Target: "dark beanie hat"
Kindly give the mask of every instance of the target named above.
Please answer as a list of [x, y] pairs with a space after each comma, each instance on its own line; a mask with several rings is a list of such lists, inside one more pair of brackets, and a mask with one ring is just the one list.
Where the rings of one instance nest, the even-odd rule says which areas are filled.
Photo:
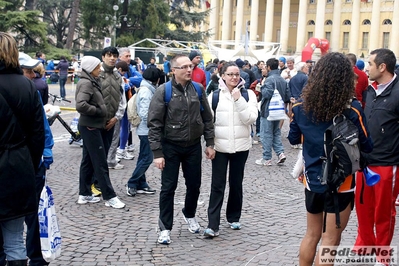
[[196, 56], [201, 56], [201, 53], [200, 52], [196, 50], [192, 50], [189, 55], [189, 59], [192, 61]]
[[160, 69], [156, 68], [147, 68], [143, 73], [143, 78], [152, 82], [157, 82], [160, 77], [161, 77], [161, 73]]
[[238, 60], [237, 58], [235, 62], [238, 67], [241, 68], [245, 65], [245, 63], [242, 59], [238, 58]]

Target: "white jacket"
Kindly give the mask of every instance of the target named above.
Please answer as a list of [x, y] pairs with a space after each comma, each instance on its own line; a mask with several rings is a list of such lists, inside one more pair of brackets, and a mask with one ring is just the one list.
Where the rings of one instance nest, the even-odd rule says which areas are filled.
[[[242, 96], [235, 102], [229, 90], [226, 86], [222, 78], [219, 78], [219, 87], [220, 91], [219, 96], [219, 101], [216, 110], [216, 119], [214, 124], [215, 128], [215, 150], [224, 153], [232, 153], [249, 150], [252, 146], [251, 131], [251, 125], [256, 121], [258, 114], [256, 94], [252, 90], [248, 90], [249, 101], [247, 102]], [[208, 97], [208, 102], [212, 108], [213, 91]]]

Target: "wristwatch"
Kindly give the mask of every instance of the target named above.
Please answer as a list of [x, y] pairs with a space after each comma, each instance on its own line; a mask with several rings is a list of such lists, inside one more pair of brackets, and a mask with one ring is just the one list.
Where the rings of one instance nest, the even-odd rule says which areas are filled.
[[214, 145], [208, 145], [210, 146], [206, 146], [213, 149], [214, 149]]

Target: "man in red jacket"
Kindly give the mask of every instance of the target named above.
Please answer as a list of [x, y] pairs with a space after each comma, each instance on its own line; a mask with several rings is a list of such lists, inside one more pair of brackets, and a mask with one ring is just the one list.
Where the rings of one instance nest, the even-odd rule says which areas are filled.
[[367, 88], [369, 84], [368, 77], [365, 72], [361, 70], [356, 66], [357, 60], [356, 56], [357, 55], [351, 53], [347, 54], [347, 57], [350, 61], [353, 67], [354, 73], [358, 76], [357, 81], [355, 89], [355, 96], [361, 104], [364, 110], [365, 104], [365, 97], [363, 97], [363, 94], [365, 94], [367, 90]]
[[201, 58], [201, 54], [200, 52], [196, 50], [192, 50], [189, 55], [189, 58], [194, 66], [194, 68], [192, 71], [192, 81], [202, 84], [205, 89], [206, 87], [206, 76], [204, 71], [200, 68], [197, 66], [200, 64]]

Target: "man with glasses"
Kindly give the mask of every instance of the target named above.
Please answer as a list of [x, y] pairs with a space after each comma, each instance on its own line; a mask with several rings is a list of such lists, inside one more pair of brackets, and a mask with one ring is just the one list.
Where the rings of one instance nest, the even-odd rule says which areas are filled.
[[154, 165], [162, 171], [162, 184], [159, 204], [160, 208], [159, 225], [161, 231], [157, 242], [163, 244], [170, 244], [170, 233], [173, 223], [174, 196], [178, 181], [179, 169], [181, 164], [186, 186], [186, 194], [184, 207], [182, 210], [184, 218], [188, 225], [190, 233], [199, 233], [200, 227], [195, 218], [197, 203], [200, 194], [202, 150], [200, 139], [203, 134], [206, 142], [205, 154], [208, 159], [213, 159], [215, 155], [214, 146], [214, 134], [213, 117], [204, 89], [200, 84], [202, 94], [200, 98], [191, 79], [194, 66], [189, 58], [184, 55], [176, 55], [171, 61], [171, 68], [173, 75], [171, 81], [172, 97], [168, 104], [165, 104], [165, 89], [167, 85], [161, 85], [155, 92], [149, 107], [148, 116], [148, 137], [154, 157]]

